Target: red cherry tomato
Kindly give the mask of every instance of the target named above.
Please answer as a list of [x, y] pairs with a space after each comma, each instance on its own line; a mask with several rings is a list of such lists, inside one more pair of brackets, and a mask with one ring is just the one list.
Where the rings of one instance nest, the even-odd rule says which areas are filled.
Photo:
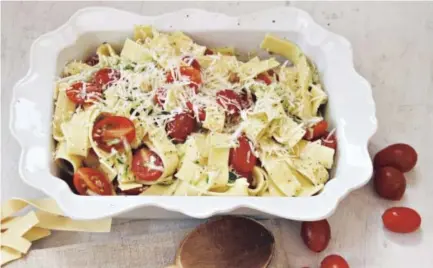
[[391, 166], [403, 172], [407, 172], [411, 170], [415, 166], [417, 162], [417, 154], [413, 147], [407, 144], [393, 144], [378, 152], [374, 158], [374, 167], [376, 168], [386, 166]]
[[154, 102], [158, 104], [161, 107], [163, 107], [167, 96], [167, 90], [164, 88], [158, 88], [154, 96]]
[[211, 50], [207, 48], [206, 49], [204, 55], [214, 55], [214, 52]]
[[320, 268], [350, 268], [349, 265], [345, 259], [339, 255], [333, 254], [331, 255], [329, 255], [322, 260]]
[[85, 61], [86, 64], [92, 66], [94, 66], [98, 64], [99, 62], [99, 58], [97, 54], [92, 54], [94, 55], [89, 56]]
[[[205, 121], [206, 117], [206, 113], [204, 108], [203, 107], [199, 107], [201, 108], [198, 108], [198, 118], [200, 122], [201, 122]], [[194, 114], [197, 112], [194, 109], [194, 105], [189, 101], [185, 103], [190, 112], [192, 112]]]
[[[179, 80], [184, 79], [186, 79], [191, 82], [189, 83], [189, 87], [193, 89], [196, 94], [198, 93], [198, 89], [202, 82], [201, 75], [200, 71], [190, 66], [183, 66], [179, 67], [180, 76], [182, 77], [178, 78]], [[166, 83], [170, 83], [174, 82], [174, 79], [170, 70], [166, 75]]]
[[87, 195], [87, 189], [88, 189], [95, 193], [99, 195], [113, 195], [113, 190], [111, 182], [109, 181], [103, 173], [95, 169], [84, 167], [77, 169], [74, 175], [73, 179], [73, 183], [77, 191], [81, 195]]
[[163, 170], [163, 163], [160, 157], [154, 152], [144, 148], [142, 148], [134, 153], [132, 164], [132, 171], [136, 177], [138, 181], [143, 181], [145, 182], [154, 181], [161, 177]]
[[320, 252], [324, 250], [328, 246], [331, 235], [331, 231], [330, 226], [327, 220], [323, 220], [311, 222], [303, 222], [301, 229], [301, 236], [306, 246], [311, 250], [315, 252]]
[[393, 232], [400, 233], [410, 233], [416, 231], [420, 227], [421, 223], [421, 216], [414, 210], [410, 208], [406, 207], [393, 207], [388, 209], [383, 213], [382, 218], [383, 223], [385, 227], [389, 230]]
[[104, 117], [95, 123], [92, 130], [92, 137], [94, 141], [95, 141], [99, 148], [107, 152], [111, 152], [112, 148], [113, 148], [119, 151], [123, 150], [124, 146], [124, 138], [129, 144], [133, 141], [136, 135], [134, 123], [125, 117], [119, 116], [113, 116], [109, 115]]
[[251, 172], [255, 165], [256, 165], [257, 159], [252, 150], [249, 140], [244, 136], [240, 136], [238, 139], [239, 146], [235, 148], [231, 148], [230, 151], [229, 160], [230, 164], [237, 173], [247, 173]]
[[307, 128], [306, 132], [304, 136], [304, 139], [311, 141], [322, 137], [326, 134], [328, 126], [328, 123], [324, 120], [323, 120], [312, 126], [314, 127]]
[[229, 114], [233, 115], [237, 115], [242, 107], [241, 106], [241, 99], [239, 95], [232, 90], [227, 89], [219, 91], [216, 95], [216, 99], [218, 104], [228, 111]]
[[174, 141], [179, 142], [184, 142], [189, 135], [193, 132], [196, 126], [196, 120], [192, 117], [190, 113], [184, 112], [174, 116], [174, 118], [167, 123], [166, 129], [168, 134]]
[[321, 144], [324, 146], [331, 148], [335, 150], [337, 149], [337, 140], [335, 134], [336, 133], [329, 135], [329, 132], [326, 131], [324, 135], [322, 136], [321, 140]]
[[383, 167], [376, 170], [374, 176], [374, 186], [377, 193], [382, 197], [391, 200], [400, 200], [405, 192], [406, 186], [406, 181], [403, 173], [396, 169], [392, 167]]
[[69, 99], [73, 102], [79, 105], [86, 104], [91, 104], [100, 100], [102, 96], [102, 89], [94, 84], [90, 83], [82, 82], [77, 82], [73, 84], [67, 89], [66, 90], [66, 94]]
[[261, 73], [257, 75], [256, 80], [260, 80], [264, 82], [266, 85], [270, 85], [272, 82], [272, 81], [268, 74], [266, 73]]
[[94, 75], [94, 83], [102, 88], [112, 85], [115, 82], [120, 79], [120, 72], [117, 70], [109, 68], [104, 68], [97, 71]]
[[188, 65], [191, 66], [196, 69], [199, 70], [201, 69], [201, 67], [198, 61], [195, 59], [189, 56], [185, 56], [181, 59]]

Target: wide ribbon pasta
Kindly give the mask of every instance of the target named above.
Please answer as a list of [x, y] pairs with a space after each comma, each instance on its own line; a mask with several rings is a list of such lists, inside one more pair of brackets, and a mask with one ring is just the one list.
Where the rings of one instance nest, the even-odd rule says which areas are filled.
[[[105, 177], [112, 186], [113, 194], [200, 196], [276, 196], [280, 197], [309, 196], [319, 193], [329, 179], [329, 171], [334, 165], [335, 150], [322, 141], [324, 132], [314, 137], [315, 126], [322, 121], [328, 97], [321, 81], [318, 67], [308, 58], [297, 44], [270, 34], [266, 35], [260, 47], [273, 55], [278, 54], [288, 59], [282, 62], [273, 57], [261, 60], [258, 53], [248, 53], [247, 60], [240, 60], [233, 47], [207, 47], [196, 42], [184, 32], [162, 32], [149, 25], [135, 25], [132, 37], [125, 40], [122, 48], [117, 51], [117, 44], [101, 43], [96, 50], [96, 56], [85, 61], [75, 60], [66, 64], [61, 78], [57, 80], [54, 97], [55, 101], [52, 132], [54, 143], [54, 160], [59, 167], [67, 170], [70, 176], [86, 169]], [[96, 91], [98, 98], [88, 104], [81, 101]], [[80, 194], [96, 194], [87, 188], [80, 192], [75, 184]], [[331, 130], [329, 136], [335, 138]]]

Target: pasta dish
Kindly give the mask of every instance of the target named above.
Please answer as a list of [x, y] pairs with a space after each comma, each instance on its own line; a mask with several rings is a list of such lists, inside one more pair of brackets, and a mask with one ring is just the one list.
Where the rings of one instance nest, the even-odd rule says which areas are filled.
[[[59, 168], [68, 174], [64, 179], [69, 182], [75, 192], [81, 195], [137, 195], [226, 196], [310, 196], [319, 193], [329, 178], [329, 171], [333, 166], [337, 143], [334, 131], [328, 131], [328, 124], [323, 117], [323, 108], [328, 99], [315, 66], [295, 43], [267, 34], [260, 46], [272, 56], [265, 60], [251, 54], [246, 61], [241, 61], [232, 47], [210, 48], [198, 44], [182, 32], [162, 33], [150, 26], [134, 26], [133, 37], [126, 39], [120, 53], [110, 44], [104, 43], [97, 48], [96, 53], [85, 60], [68, 62], [56, 83], [52, 133], [55, 144], [54, 159]], [[271, 55], [279, 55], [287, 59], [280, 63]]]

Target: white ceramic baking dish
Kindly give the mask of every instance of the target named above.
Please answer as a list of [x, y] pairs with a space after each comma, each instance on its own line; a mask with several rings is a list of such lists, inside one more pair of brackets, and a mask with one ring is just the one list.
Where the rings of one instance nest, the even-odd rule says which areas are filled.
[[[66, 215], [79, 219], [91, 219], [115, 216], [142, 218], [179, 218], [184, 217], [205, 218], [218, 214], [240, 214], [261, 217], [279, 217], [297, 220], [315, 220], [328, 217], [336, 208], [339, 202], [351, 191], [368, 183], [372, 173], [372, 165], [367, 149], [368, 142], [376, 129], [375, 107], [369, 83], [356, 72], [353, 65], [351, 46], [346, 39], [328, 31], [315, 23], [306, 12], [293, 8], [277, 8], [237, 17], [231, 17], [221, 14], [189, 9], [153, 17], [148, 17], [109, 8], [93, 7], [79, 10], [61, 27], [40, 37], [33, 43], [30, 53], [30, 68], [26, 76], [15, 85], [11, 108], [11, 131], [22, 147], [19, 169], [22, 179], [28, 184], [43, 191], [56, 200]], [[242, 51], [258, 50], [260, 43], [266, 33], [272, 33], [296, 42], [317, 65], [329, 96], [326, 118], [337, 129], [338, 147], [336, 167], [333, 171], [332, 178], [326, 185], [322, 193], [316, 196], [299, 198], [255, 197], [116, 196], [110, 197], [74, 195], [65, 182], [55, 176], [57, 172], [52, 162], [51, 120], [52, 116], [54, 80], [67, 61], [83, 58], [91, 53], [103, 41], [121, 45], [126, 37], [131, 35], [134, 24], [150, 24], [163, 31], [183, 30], [200, 43], [211, 46], [233, 46]]]

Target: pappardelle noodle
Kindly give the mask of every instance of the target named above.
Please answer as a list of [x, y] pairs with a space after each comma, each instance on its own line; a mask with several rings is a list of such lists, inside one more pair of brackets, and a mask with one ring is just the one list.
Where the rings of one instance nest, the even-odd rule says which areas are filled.
[[60, 168], [70, 173], [74, 191], [81, 195], [138, 195], [227, 196], [310, 196], [320, 192], [329, 178], [329, 170], [333, 167], [334, 153], [337, 145], [334, 131], [327, 132], [328, 125], [321, 115], [321, 108], [327, 101], [327, 95], [324, 91], [315, 66], [295, 43], [267, 34], [260, 46], [272, 54], [279, 54], [287, 59], [283, 64], [273, 58], [265, 59], [251, 57], [246, 61], [240, 61], [232, 47], [208, 48], [198, 44], [182, 32], [162, 33], [150, 26], [135, 26], [132, 39], [126, 39], [120, 54], [108, 43], [101, 44], [94, 55], [83, 61], [72, 61], [65, 66], [61, 77], [56, 81], [55, 102], [52, 133], [56, 146], [54, 157]]

